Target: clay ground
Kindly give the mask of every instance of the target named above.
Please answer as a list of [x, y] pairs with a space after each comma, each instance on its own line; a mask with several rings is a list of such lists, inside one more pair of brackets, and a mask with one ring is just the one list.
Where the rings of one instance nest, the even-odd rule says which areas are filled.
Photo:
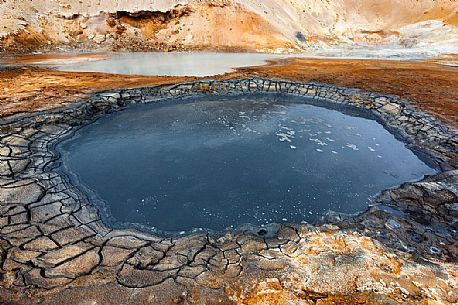
[[[258, 76], [276, 78], [306, 82], [310, 81], [357, 88], [372, 92], [396, 95], [411, 101], [414, 105], [427, 112], [435, 115], [450, 124], [458, 127], [458, 71], [458, 67], [440, 64], [440, 60], [433, 62], [377, 60], [321, 59], [306, 59], [302, 58], [273, 62], [269, 65], [256, 67], [240, 68], [235, 72], [226, 74], [217, 78], [232, 78], [250, 76]], [[80, 73], [62, 72], [45, 69], [29, 67], [18, 69], [0, 71], [0, 117], [32, 111], [44, 110], [63, 106], [83, 98], [91, 92], [104, 89], [133, 87], [174, 83], [194, 79], [186, 77], [162, 77], [114, 75], [102, 73]], [[16, 62], [22, 63], [41, 62], [46, 61], [46, 56], [39, 57], [25, 57]], [[69, 57], [63, 55], [52, 55], [63, 60]]]

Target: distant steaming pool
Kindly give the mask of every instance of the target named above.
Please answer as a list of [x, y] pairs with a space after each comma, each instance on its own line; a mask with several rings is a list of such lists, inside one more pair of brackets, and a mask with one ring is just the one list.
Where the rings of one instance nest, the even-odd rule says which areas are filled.
[[61, 71], [74, 72], [104, 72], [118, 74], [138, 75], [161, 76], [208, 76], [222, 74], [233, 71], [233, 68], [262, 65], [266, 64], [267, 60], [285, 57], [285, 55], [254, 53], [223, 53], [201, 52], [138, 52], [133, 53], [116, 53], [110, 54], [110, 58], [98, 60], [77, 62], [70, 62], [69, 64], [57, 65], [56, 68]]
[[[355, 47], [345, 48], [329, 48], [304, 50], [303, 53], [287, 54], [243, 53], [211, 52], [117, 52], [105, 53], [101, 52], [95, 53], [39, 53], [25, 56], [25, 60], [21, 57], [0, 57], [0, 69], [10, 66], [40, 66], [68, 72], [97, 72], [130, 75], [165, 76], [194, 76], [198, 77], [218, 75], [234, 71], [234, 68], [264, 65], [270, 60], [290, 58], [314, 58], [355, 59], [375, 59], [408, 61], [426, 59], [442, 58], [448, 51], [436, 48], [400, 48], [399, 46], [365, 47]], [[447, 64], [442, 61], [438, 64]], [[451, 62], [447, 65], [456, 65]]]

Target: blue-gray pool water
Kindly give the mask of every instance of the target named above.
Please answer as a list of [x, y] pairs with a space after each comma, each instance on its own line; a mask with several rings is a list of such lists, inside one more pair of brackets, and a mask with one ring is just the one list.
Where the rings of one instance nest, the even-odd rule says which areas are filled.
[[407, 181], [417, 180], [434, 171], [374, 120], [308, 104], [306, 99], [279, 95], [248, 95], [233, 97], [208, 97], [132, 106], [123, 111], [106, 116], [78, 131], [74, 137], [60, 144], [58, 149], [62, 154], [62, 166], [99, 206], [106, 221], [114, 227], [136, 224], [166, 232], [178, 232], [201, 228], [219, 230], [248, 223], [258, 225], [270, 223], [311, 222], [317, 221], [329, 210], [346, 213], [353, 213], [367, 209], [369, 198], [382, 190]]

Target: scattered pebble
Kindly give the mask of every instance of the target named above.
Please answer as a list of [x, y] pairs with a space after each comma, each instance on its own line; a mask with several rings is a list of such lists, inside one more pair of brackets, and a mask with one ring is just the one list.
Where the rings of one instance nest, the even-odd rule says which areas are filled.
[[399, 228], [400, 228], [400, 223], [397, 221], [393, 219], [389, 219], [385, 224], [386, 227], [392, 230]]
[[441, 250], [436, 247], [432, 246], [430, 248], [430, 252], [433, 254], [440, 254], [441, 252]]

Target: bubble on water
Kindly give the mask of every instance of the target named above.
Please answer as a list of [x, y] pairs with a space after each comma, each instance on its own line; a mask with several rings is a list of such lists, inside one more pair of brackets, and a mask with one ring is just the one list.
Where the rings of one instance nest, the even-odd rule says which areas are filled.
[[316, 149], [317, 152], [322, 152], [324, 151], [320, 149]]
[[371, 152], [375, 152], [375, 148], [374, 150], [373, 148], [369, 146], [368, 148]]

